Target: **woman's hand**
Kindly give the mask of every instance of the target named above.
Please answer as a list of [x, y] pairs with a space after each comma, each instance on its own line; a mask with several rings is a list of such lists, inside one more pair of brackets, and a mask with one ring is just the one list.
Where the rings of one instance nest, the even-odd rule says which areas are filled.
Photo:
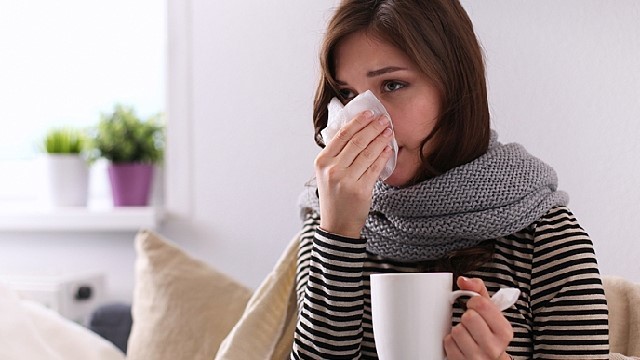
[[374, 185], [386, 163], [392, 154], [390, 144], [393, 132], [389, 126], [391, 122], [384, 116], [375, 116], [369, 111], [365, 111], [343, 126], [332, 140], [320, 153], [315, 160], [315, 169], [318, 186], [321, 219], [320, 228], [331, 233], [338, 234], [346, 237], [359, 238], [370, 209], [373, 189]]
[[449, 360], [468, 359], [510, 359], [510, 356], [506, 353], [506, 349], [513, 337], [513, 330], [509, 322], [495, 304], [491, 301], [486, 288], [482, 280], [477, 278], [471, 279], [459, 276], [457, 283], [460, 289], [473, 291], [482, 295], [473, 297], [467, 302], [467, 309], [461, 318], [461, 322], [452, 329], [451, 333], [446, 336], [444, 341], [445, 351]]

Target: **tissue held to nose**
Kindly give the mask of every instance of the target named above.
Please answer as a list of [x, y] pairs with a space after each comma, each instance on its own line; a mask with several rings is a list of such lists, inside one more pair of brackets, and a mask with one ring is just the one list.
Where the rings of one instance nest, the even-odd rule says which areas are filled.
[[[392, 120], [388, 113], [382, 104], [371, 91], [366, 91], [353, 99], [344, 107], [338, 98], [333, 98], [328, 105], [328, 116], [327, 127], [320, 132], [326, 145], [330, 142], [340, 129], [344, 125], [360, 113], [367, 110], [372, 110], [375, 116], [386, 115], [390, 121], [390, 127], [393, 127]], [[393, 154], [385, 166], [380, 175], [380, 180], [386, 180], [394, 171], [396, 164], [398, 149], [397, 141], [393, 138], [391, 144]]]

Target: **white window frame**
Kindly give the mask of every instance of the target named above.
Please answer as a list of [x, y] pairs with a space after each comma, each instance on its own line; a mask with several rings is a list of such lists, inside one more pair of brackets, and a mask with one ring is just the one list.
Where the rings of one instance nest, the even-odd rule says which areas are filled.
[[[152, 228], [164, 219], [165, 166], [157, 167], [153, 198], [148, 208], [112, 208], [110, 191], [106, 174], [106, 161], [99, 161], [91, 166], [89, 204], [86, 209], [52, 209], [45, 206], [43, 194], [43, 167], [39, 164], [41, 156], [29, 154], [22, 156], [6, 156], [0, 155], [0, 232], [25, 231], [127, 231], [138, 230], [140, 226]], [[165, 39], [163, 58], [164, 65], [163, 94], [160, 108], [152, 110], [168, 113], [167, 93], [169, 85], [168, 72], [169, 62], [168, 51], [169, 43], [170, 3], [174, 8], [179, 1], [161, 1], [164, 14], [164, 27], [163, 35]], [[11, 119], [2, 119], [5, 126], [20, 126], [16, 123], [10, 124]], [[106, 103], [104, 111], [109, 111], [113, 103]], [[82, 0], [73, 0], [89, 7], [97, 4], [88, 5]], [[137, 108], [139, 114], [143, 116], [150, 114]], [[100, 2], [101, 6], [114, 6], [108, 2]], [[96, 114], [96, 125], [100, 114]], [[130, 104], [124, 99], [123, 103]], [[36, 100], [33, 106], [37, 106]]]
[[[43, 205], [43, 169], [39, 154], [19, 153], [0, 153], [0, 186], [0, 208], [26, 208], [30, 207], [37, 208]], [[106, 179], [104, 165], [99, 162], [91, 167], [90, 199], [97, 200], [98, 203], [104, 203], [106, 198], [110, 195]], [[167, 30], [168, 9], [167, 2], [160, 2], [164, 15], [163, 24], [164, 22], [163, 36], [165, 42], [162, 61], [164, 65], [163, 77], [164, 92], [158, 108], [154, 108], [154, 112], [162, 111], [166, 113], [166, 95], [167, 81], [166, 77], [168, 37]], [[22, 2], [5, 2], [2, 6], [12, 7], [15, 13], [28, 15], [32, 12], [42, 11], [36, 2], [26, 0]], [[134, 106], [138, 104], [127, 103], [127, 96], [122, 99], [112, 99], [107, 101], [101, 112], [109, 111], [115, 102], [121, 101]], [[34, 128], [33, 148], [46, 131], [46, 128]], [[61, 125], [75, 125], [77, 120], [70, 123], [55, 119], [47, 122], [47, 127]], [[17, 39], [9, 41], [9, 45], [21, 41], [20, 30], [4, 39]], [[2, 119], [6, 127], [15, 127], [21, 124], [14, 119]], [[92, 6], [81, 0], [69, 0], [69, 6]], [[38, 40], [39, 32], [25, 36], [33, 43]], [[97, 124], [100, 114], [96, 112], [89, 123]], [[33, 98], [33, 107], [42, 106], [38, 98]], [[75, 13], [64, 19], [59, 20], [63, 22], [74, 18]], [[123, 1], [120, 6], [133, 6], [132, 3]], [[143, 116], [150, 115], [138, 108], [138, 113]], [[61, 6], [57, 3], [45, 2], [50, 6]], [[100, 3], [102, 7], [111, 6], [112, 3]], [[5, 73], [13, 70], [9, 68], [5, 68]], [[12, 51], [10, 46], [3, 51]], [[155, 0], [147, 4], [156, 5]], [[79, 22], [86, 20], [78, 16]], [[139, 22], [139, 18], [128, 23]], [[127, 11], [121, 11], [124, 17]], [[139, 3], [136, 6], [146, 6]], [[16, 23], [22, 20], [14, 19]], [[51, 20], [54, 25], [57, 20]], [[52, 13], [51, 18], [55, 18]]]

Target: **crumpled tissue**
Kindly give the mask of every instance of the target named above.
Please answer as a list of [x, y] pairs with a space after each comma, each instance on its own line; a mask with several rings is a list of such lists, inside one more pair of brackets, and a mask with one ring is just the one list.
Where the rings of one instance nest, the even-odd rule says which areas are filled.
[[[327, 127], [321, 131], [321, 135], [325, 144], [328, 144], [338, 132], [342, 126], [354, 118], [360, 113], [366, 110], [371, 110], [377, 116], [384, 114], [388, 117], [390, 123], [389, 127], [393, 128], [392, 120], [384, 106], [369, 89], [365, 92], [360, 94], [350, 101], [347, 105], [343, 105], [338, 98], [333, 98], [328, 105], [328, 116]], [[385, 166], [380, 175], [380, 180], [386, 180], [393, 172], [396, 165], [398, 149], [397, 141], [393, 137], [391, 144], [393, 154]]]

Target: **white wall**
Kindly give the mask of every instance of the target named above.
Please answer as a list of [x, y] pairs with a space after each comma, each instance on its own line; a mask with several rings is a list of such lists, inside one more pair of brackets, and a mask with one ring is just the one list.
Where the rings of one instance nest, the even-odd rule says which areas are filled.
[[[169, 1], [170, 52], [169, 57], [169, 154], [167, 160], [167, 200], [172, 214], [159, 230], [193, 254], [251, 286], [256, 286], [274, 264], [289, 239], [299, 228], [296, 200], [303, 183], [312, 175], [312, 163], [317, 149], [312, 139], [311, 106], [317, 72], [317, 48], [325, 23], [336, 0], [262, 2], [258, 0], [232, 1]], [[635, 241], [635, 225], [640, 223], [640, 165], [635, 156], [640, 153], [640, 21], [640, 3], [633, 0], [602, 1], [566, 0], [523, 1], [467, 0], [462, 2], [468, 9], [486, 51], [493, 122], [503, 141], [518, 141], [557, 169], [561, 188], [570, 193], [572, 209], [594, 241], [603, 274], [620, 274], [640, 282], [640, 248]], [[107, 272], [111, 298], [129, 299], [133, 283], [133, 233], [97, 235], [0, 234], [0, 262], [14, 270], [30, 270], [51, 267], [67, 269], [97, 269]]]
[[161, 230], [168, 237], [177, 241], [187, 250], [251, 286], [256, 286], [270, 270], [289, 241], [299, 229], [300, 222], [296, 202], [303, 185], [313, 174], [312, 162], [317, 150], [310, 119], [317, 69], [316, 62], [319, 43], [332, 1], [279, 1], [276, 7], [273, 2], [257, 1], [215, 1], [193, 0], [189, 2], [170, 2], [170, 30], [174, 35], [170, 42], [169, 125], [169, 144], [174, 146], [167, 168], [167, 198], [172, 217]]
[[493, 123], [504, 141], [522, 142], [532, 153], [550, 163], [558, 171], [559, 187], [570, 194], [570, 207], [594, 242], [601, 270], [604, 274], [618, 274], [640, 282], [640, 246], [637, 241], [637, 226], [640, 220], [640, 85], [640, 2], [632, 0], [605, 1], [557, 0], [529, 1], [471, 0], [463, 2], [474, 21], [477, 32], [486, 52]]

